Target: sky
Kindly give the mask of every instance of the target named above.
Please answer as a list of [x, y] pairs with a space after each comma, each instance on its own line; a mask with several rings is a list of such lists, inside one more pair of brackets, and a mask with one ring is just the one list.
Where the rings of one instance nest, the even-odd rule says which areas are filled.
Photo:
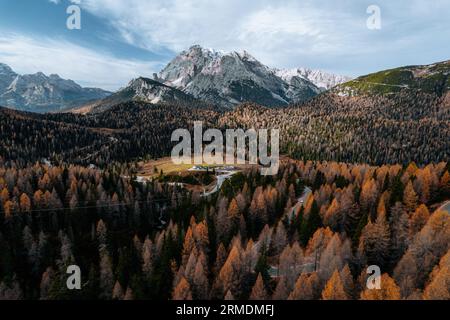
[[[17, 72], [23, 74], [41, 71], [47, 74], [55, 73], [86, 86], [115, 90], [126, 85], [131, 79], [140, 76], [150, 77], [161, 69], [180, 52], [195, 44], [223, 51], [247, 51], [260, 61], [270, 67], [285, 68], [306, 67], [354, 77], [381, 70], [406, 65], [427, 64], [450, 59], [450, 0], [444, 0], [273, 0], [76, 0], [0, 0], [0, 62], [8, 64]], [[74, 4], [80, 8], [80, 29], [68, 30], [66, 22], [70, 15], [65, 11]], [[366, 20], [373, 21], [374, 12], [367, 9], [375, 5], [379, 10], [379, 29], [369, 28]]]

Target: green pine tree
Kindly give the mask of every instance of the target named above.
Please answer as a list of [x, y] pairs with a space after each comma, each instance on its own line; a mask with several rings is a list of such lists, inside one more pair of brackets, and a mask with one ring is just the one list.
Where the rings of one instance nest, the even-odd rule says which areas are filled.
[[304, 247], [305, 246], [306, 246], [309, 240], [317, 229], [319, 229], [322, 225], [322, 221], [319, 213], [319, 209], [316, 200], [314, 200], [307, 220], [303, 220], [302, 225], [300, 236], [301, 241]]

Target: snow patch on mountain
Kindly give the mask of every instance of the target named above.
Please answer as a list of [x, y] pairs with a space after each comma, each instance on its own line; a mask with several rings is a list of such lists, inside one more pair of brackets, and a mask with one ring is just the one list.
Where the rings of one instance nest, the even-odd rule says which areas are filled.
[[294, 103], [306, 101], [322, 91], [306, 78], [292, 82], [291, 80], [287, 81], [276, 74], [274, 70], [263, 64], [246, 51], [236, 51], [227, 53], [206, 48], [196, 45], [182, 52], [169, 63], [157, 76], [157, 80], [176, 88], [201, 100], [229, 108], [244, 102], [252, 102], [271, 107], [279, 107]]
[[351, 80], [353, 78], [345, 76], [333, 74], [319, 70], [315, 70], [307, 68], [297, 68], [293, 69], [274, 69], [275, 74], [287, 82], [289, 82], [295, 77], [299, 77], [306, 80], [310, 81], [322, 90], [328, 90], [338, 85], [346, 82]]

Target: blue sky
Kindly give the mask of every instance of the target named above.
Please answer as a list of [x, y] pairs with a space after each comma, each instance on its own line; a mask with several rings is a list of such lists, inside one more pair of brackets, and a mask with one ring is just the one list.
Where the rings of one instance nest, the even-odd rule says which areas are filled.
[[[424, 64], [450, 59], [450, 0], [379, 0], [271, 0], [249, 1], [227, 0], [80, 0], [81, 14], [81, 30], [70, 30], [66, 28], [67, 8], [74, 0], [0, 0], [0, 62], [8, 64], [18, 73], [32, 73], [41, 71], [47, 74], [57, 73], [63, 77], [72, 79], [83, 85], [115, 90], [125, 85], [131, 79], [138, 76], [149, 76], [158, 71], [179, 52], [194, 44], [225, 51], [246, 50], [262, 62], [272, 67], [284, 68], [309, 67], [345, 75], [356, 76], [379, 70], [403, 65]], [[381, 11], [381, 30], [371, 30], [366, 27], [366, 21], [370, 14], [366, 12], [368, 5], [377, 5]]]

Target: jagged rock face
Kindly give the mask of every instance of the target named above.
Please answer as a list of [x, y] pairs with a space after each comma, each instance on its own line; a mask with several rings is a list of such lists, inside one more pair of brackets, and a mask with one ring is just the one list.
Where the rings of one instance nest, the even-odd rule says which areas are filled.
[[324, 91], [332, 88], [340, 84], [351, 80], [351, 78], [346, 76], [337, 75], [321, 71], [322, 70], [314, 70], [306, 68], [298, 68], [294, 69], [278, 69], [274, 71], [278, 76], [290, 84], [292, 80], [293, 81], [298, 81], [295, 79], [303, 79], [307, 80], [311, 82], [320, 89]]
[[0, 94], [6, 90], [11, 83], [16, 77], [17, 75], [10, 67], [5, 64], [0, 63]]
[[41, 72], [35, 74], [25, 75], [19, 75], [15, 73], [6, 65], [0, 63], [0, 105], [21, 110], [40, 112], [57, 111], [69, 107], [83, 104], [89, 101], [104, 98], [111, 93], [100, 89], [92, 88], [83, 88], [71, 80], [65, 80], [54, 74], [47, 76]]
[[174, 101], [186, 102], [194, 99], [181, 91], [171, 87], [165, 85], [159, 82], [146, 78], [138, 78], [130, 82], [127, 89], [132, 92], [134, 100], [143, 100], [151, 103], [166, 102], [176, 102]]
[[189, 50], [184, 51], [169, 63], [158, 75], [158, 80], [177, 88], [199, 99], [230, 108], [242, 102], [252, 102], [271, 107], [285, 106], [291, 103], [305, 101], [318, 94], [320, 90], [312, 83], [306, 79], [296, 80], [292, 83], [288, 83], [277, 75], [275, 71], [264, 65], [246, 52], [240, 52], [224, 53], [205, 49], [198, 46], [193, 46]]
[[303, 102], [312, 98], [322, 91], [315, 86], [311, 85], [311, 82], [301, 77], [296, 76], [291, 78], [288, 82], [289, 86], [287, 93], [287, 95], [292, 103]]

